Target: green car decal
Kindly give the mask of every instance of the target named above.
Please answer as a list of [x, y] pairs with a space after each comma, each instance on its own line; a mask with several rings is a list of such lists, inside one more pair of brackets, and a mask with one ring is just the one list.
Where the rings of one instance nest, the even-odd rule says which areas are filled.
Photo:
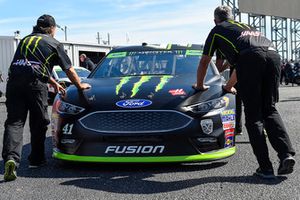
[[134, 86], [132, 90], [132, 95], [130, 97], [132, 98], [133, 97], [138, 93], [139, 89], [143, 83], [145, 83], [149, 81], [152, 77], [150, 76], [143, 76], [138, 82], [134, 84]]
[[155, 90], [155, 92], [157, 92], [162, 89], [165, 85], [167, 83], [168, 83], [171, 78], [173, 78], [173, 76], [167, 75], [169, 76], [165, 76], [161, 77], [160, 82], [156, 87]]
[[210, 161], [227, 158], [235, 154], [236, 150], [236, 147], [232, 147], [228, 148], [222, 149], [221, 150], [204, 153], [195, 155], [173, 156], [158, 156], [144, 157], [140, 156], [132, 157], [120, 157], [88, 156], [82, 156], [66, 154], [60, 152], [55, 149], [54, 149], [53, 153], [53, 157], [59, 159], [67, 161], [84, 162], [95, 162], [118, 163], [139, 163], [160, 162], [158, 163], [167, 162], [193, 162]]
[[202, 50], [186, 50], [186, 56], [201, 56], [203, 52]]
[[120, 82], [116, 87], [116, 95], [118, 95], [120, 90], [124, 84], [125, 85], [128, 81], [129, 82], [132, 77], [123, 77], [120, 81]]
[[109, 58], [122, 58], [127, 56], [127, 52], [114, 52], [116, 53], [111, 53], [106, 57]]
[[[142, 76], [138, 82], [134, 83], [134, 85], [131, 91], [132, 91], [131, 98], [135, 96], [136, 96], [139, 91], [141, 86], [145, 83], [149, 81], [150, 81], [151, 78], [153, 78], [153, 76]], [[155, 91], [156, 92], [157, 92], [163, 89], [164, 86], [174, 77], [170, 75], [165, 75], [160, 78], [160, 81], [157, 86], [156, 84]], [[132, 78], [133, 77], [124, 77], [122, 78], [121, 78], [120, 82], [116, 87], [116, 95], [119, 95], [120, 91], [124, 85], [128, 83]]]

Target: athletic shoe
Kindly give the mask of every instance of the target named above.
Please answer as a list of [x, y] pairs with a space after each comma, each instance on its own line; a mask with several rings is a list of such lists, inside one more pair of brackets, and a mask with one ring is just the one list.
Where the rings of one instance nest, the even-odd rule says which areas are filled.
[[272, 169], [266, 170], [261, 170], [261, 168], [258, 168], [254, 174], [255, 175], [263, 179], [274, 179], [277, 177], [274, 175], [274, 171]]
[[16, 179], [17, 178], [16, 169], [16, 162], [13, 160], [9, 160], [5, 162], [5, 167], [4, 180], [7, 181], [12, 181]]
[[289, 156], [287, 157], [281, 161], [278, 169], [278, 175], [283, 175], [292, 173], [294, 168], [295, 163], [295, 159], [291, 156]]
[[45, 161], [47, 160], [44, 160], [40, 162], [33, 162], [29, 164], [28, 168], [33, 169], [39, 168], [45, 166], [47, 162]]

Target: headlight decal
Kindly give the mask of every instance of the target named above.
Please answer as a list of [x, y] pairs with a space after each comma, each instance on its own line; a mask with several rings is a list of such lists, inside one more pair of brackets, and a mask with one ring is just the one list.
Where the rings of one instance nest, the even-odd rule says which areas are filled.
[[75, 115], [80, 113], [84, 111], [85, 109], [81, 107], [68, 103], [65, 102], [61, 100], [58, 104], [57, 111], [58, 113], [63, 114], [68, 114]]

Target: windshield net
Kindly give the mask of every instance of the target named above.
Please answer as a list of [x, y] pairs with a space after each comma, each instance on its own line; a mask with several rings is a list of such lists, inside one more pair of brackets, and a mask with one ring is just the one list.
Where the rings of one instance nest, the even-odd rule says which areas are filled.
[[[117, 52], [110, 53], [97, 69], [93, 75], [94, 78], [109, 77], [135, 76], [146, 75], [165, 75], [186, 74], [190, 73], [195, 74], [197, 71], [197, 69], [202, 52], [201, 50], [160, 50], [156, 51]], [[211, 66], [208, 69], [208, 74], [212, 75], [214, 72]]]

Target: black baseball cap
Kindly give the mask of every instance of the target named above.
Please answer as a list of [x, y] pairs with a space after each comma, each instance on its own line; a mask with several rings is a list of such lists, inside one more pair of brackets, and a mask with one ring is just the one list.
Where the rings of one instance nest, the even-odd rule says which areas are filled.
[[37, 25], [38, 27], [47, 28], [47, 27], [56, 26], [56, 24], [55, 20], [52, 16], [45, 14], [41, 16], [40, 16], [37, 21]]

